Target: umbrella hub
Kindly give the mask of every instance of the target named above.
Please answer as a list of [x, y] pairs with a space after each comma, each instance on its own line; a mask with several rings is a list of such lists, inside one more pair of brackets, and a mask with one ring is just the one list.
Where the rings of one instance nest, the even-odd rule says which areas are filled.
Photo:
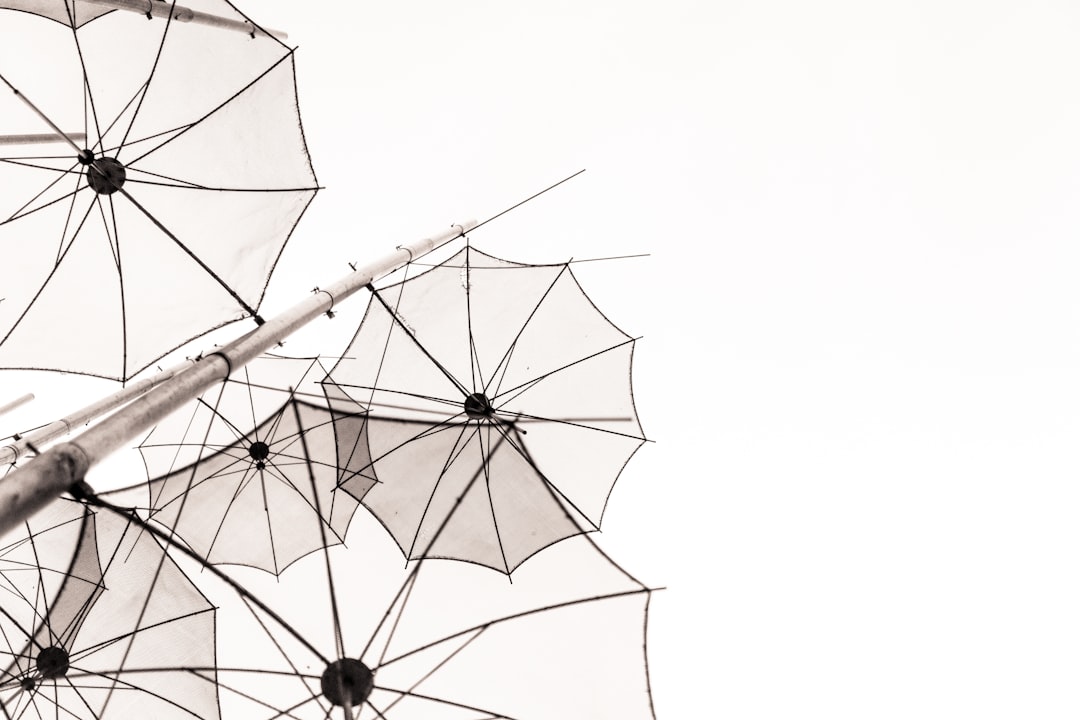
[[324, 697], [334, 705], [339, 706], [348, 705], [355, 708], [361, 705], [369, 696], [374, 686], [374, 676], [372, 671], [360, 661], [352, 658], [342, 658], [330, 664], [321, 676], [321, 689]]
[[478, 420], [485, 419], [490, 419], [494, 413], [494, 409], [486, 395], [483, 393], [472, 393], [464, 400], [464, 411], [469, 418]]
[[59, 646], [50, 646], [43, 649], [39, 654], [36, 661], [38, 671], [44, 679], [54, 679], [60, 677], [65, 676], [70, 667], [70, 660], [67, 651], [63, 648]]
[[268, 444], [262, 441], [254, 441], [249, 447], [249, 456], [258, 463], [261, 463], [269, 457], [270, 451]]
[[[86, 173], [86, 178], [89, 185], [96, 193], [108, 195], [114, 193], [122, 187], [126, 179], [126, 168], [114, 158], [105, 157], [94, 159], [91, 151], [85, 150], [79, 156], [79, 161], [87, 166]], [[85, 162], [84, 157], [89, 153], [90, 163]]]

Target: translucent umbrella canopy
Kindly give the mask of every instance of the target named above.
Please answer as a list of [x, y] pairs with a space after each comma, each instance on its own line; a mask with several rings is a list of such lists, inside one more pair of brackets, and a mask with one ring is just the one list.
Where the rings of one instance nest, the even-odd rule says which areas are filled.
[[93, 513], [74, 501], [59, 500], [27, 522], [24, 531], [0, 538], [0, 668], [0, 705], [5, 717], [93, 719], [142, 717], [216, 719], [218, 715], [217, 689], [195, 679], [185, 668], [214, 665], [215, 609], [176, 566], [153, 537], [132, 527], [124, 517]]
[[[0, 93], [0, 137], [12, 140], [0, 146], [0, 250], [6, 258], [0, 305], [0, 366], [62, 370], [125, 380], [183, 343], [228, 322], [256, 315], [269, 277], [290, 234], [317, 190], [297, 110], [292, 50], [274, 38], [160, 19], [151, 22], [136, 13], [116, 11], [81, 25], [85, 3], [61, 4], [75, 28], [24, 12], [0, 11], [0, 77], [11, 92]], [[198, 0], [190, 6], [244, 23], [245, 17], [223, 0]], [[21, 135], [53, 133], [52, 143], [19, 142]]]
[[535, 553], [566, 537], [598, 528], [611, 489], [627, 460], [645, 442], [632, 400], [631, 369], [634, 340], [615, 326], [595, 307], [576, 280], [568, 264], [528, 265], [498, 259], [469, 247], [416, 277], [377, 291], [352, 342], [323, 385], [332, 401], [356, 401], [370, 412], [358, 435], [338, 437], [371, 459], [369, 468], [342, 484], [382, 521], [407, 557], [433, 556], [469, 561], [509, 573]]

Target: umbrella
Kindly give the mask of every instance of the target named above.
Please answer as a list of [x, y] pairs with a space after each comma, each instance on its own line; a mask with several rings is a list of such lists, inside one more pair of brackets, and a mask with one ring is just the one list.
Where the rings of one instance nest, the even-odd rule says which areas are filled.
[[[327, 409], [304, 399], [325, 374], [317, 358], [291, 358], [264, 354], [236, 372], [229, 379], [157, 426], [139, 447], [150, 478], [148, 501], [115, 500], [142, 507], [148, 517], [172, 530], [178, 538], [210, 562], [249, 565], [277, 575], [297, 559], [321, 547], [324, 542], [341, 542], [358, 501], [335, 488], [349, 468], [348, 459], [338, 460], [334, 433], [348, 431], [351, 423], [360, 422], [358, 413]], [[128, 498], [134, 490], [146, 498], [147, 486], [141, 485], [108, 496]], [[320, 518], [326, 532], [325, 538], [317, 522], [304, 522], [309, 515]], [[308, 458], [316, 478], [314, 487], [308, 478]], [[309, 453], [302, 452], [301, 433]]]
[[[529, 265], [501, 260], [467, 246], [452, 257], [417, 276], [375, 292], [352, 343], [323, 384], [331, 402], [345, 400], [362, 403], [370, 413], [359, 434], [338, 438], [371, 459], [371, 470], [341, 484], [377, 516], [409, 559], [421, 557], [434, 533], [454, 507], [453, 519], [430, 550], [430, 555], [478, 563], [509, 574], [533, 554], [566, 537], [598, 528], [608, 495], [623, 466], [644, 440], [633, 402], [630, 378], [634, 340], [616, 327], [593, 305], [574, 277], [569, 264]], [[480, 471], [483, 482], [470, 481]], [[471, 489], [458, 499], [467, 483]]]
[[[60, 141], [51, 145], [2, 145], [0, 156], [0, 249], [8, 259], [0, 304], [0, 366], [63, 370], [125, 380], [169, 351], [211, 329], [257, 313], [269, 277], [288, 237], [317, 190], [297, 110], [292, 51], [273, 37], [224, 31], [220, 28], [162, 20], [151, 23], [136, 13], [114, 12], [80, 25], [86, 4], [61, 3], [74, 28], [21, 12], [3, 12], [0, 34], [0, 81], [15, 92], [0, 96], [0, 136], [53, 130]], [[200, 0], [198, 8], [244, 24], [248, 20], [224, 0]]]
[[214, 608], [166, 555], [153, 536], [141, 532], [122, 517], [96, 514], [77, 502], [60, 499], [30, 520], [23, 531], [0, 539], [0, 656], [0, 709], [6, 718], [53, 717], [97, 719], [113, 717], [218, 718], [216, 689], [194, 680], [184, 667], [214, 663]]

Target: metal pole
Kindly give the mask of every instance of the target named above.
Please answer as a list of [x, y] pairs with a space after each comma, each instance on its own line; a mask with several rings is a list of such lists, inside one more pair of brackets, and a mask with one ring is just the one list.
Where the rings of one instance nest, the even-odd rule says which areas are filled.
[[0, 407], [0, 415], [5, 414], [35, 399], [35, 395], [32, 393], [27, 393], [1, 406]]
[[22, 134], [0, 135], [0, 145], [45, 144], [43, 143], [66, 142], [69, 137], [74, 142], [85, 141], [86, 137], [85, 133], [65, 133], [61, 134], [41, 133], [29, 133], [27, 134]]
[[151, 390], [69, 442], [60, 443], [7, 476], [0, 484], [0, 535], [12, 529], [57, 496], [83, 480], [88, 469], [112, 452], [122, 447], [175, 410], [314, 319], [332, 309], [335, 304], [396, 269], [463, 235], [478, 224], [472, 219], [434, 237], [403, 246], [378, 260], [356, 270], [332, 285], [328, 286], [247, 334], [207, 355], [192, 367]]
[[160, 372], [154, 376], [131, 383], [119, 391], [49, 424], [27, 433], [8, 446], [0, 448], [0, 465], [4, 465], [14, 463], [33, 447], [40, 447], [105, 414], [123, 405], [168, 380], [180, 372], [194, 365], [195, 360], [187, 360], [182, 363]]
[[171, 11], [173, 21], [201, 24], [252, 35], [271, 36], [282, 40], [288, 37], [285, 32], [260, 28], [249, 22], [214, 15], [192, 10], [188, 8], [168, 1], [164, 2], [152, 0], [79, 0], [88, 4], [133, 12], [163, 18], [168, 17]]

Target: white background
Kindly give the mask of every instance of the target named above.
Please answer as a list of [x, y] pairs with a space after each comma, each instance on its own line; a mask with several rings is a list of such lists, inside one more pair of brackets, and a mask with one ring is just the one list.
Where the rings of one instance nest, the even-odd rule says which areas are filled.
[[[242, 8], [265, 25], [287, 30], [298, 51], [300, 103], [321, 192], [300, 225], [267, 298], [267, 315], [365, 259], [469, 217], [484, 219], [583, 167], [587, 173], [474, 233], [476, 246], [509, 259], [538, 262], [651, 252], [649, 258], [577, 265], [584, 286], [616, 324], [641, 339], [636, 356], [636, 398], [649, 443], [631, 462], [609, 501], [601, 543], [645, 582], [669, 587], [655, 600], [649, 647], [659, 718], [1077, 717], [1080, 656], [1077, 452], [1080, 359], [1078, 213], [1080, 10], [1066, 2], [573, 2], [263, 2]], [[76, 407], [74, 387], [111, 388], [85, 379], [57, 380], [34, 378], [40, 399], [25, 415], [0, 418], [5, 433], [56, 407]], [[22, 392], [25, 376], [0, 376], [5, 398]], [[301, 337], [283, 351], [310, 350]]]

